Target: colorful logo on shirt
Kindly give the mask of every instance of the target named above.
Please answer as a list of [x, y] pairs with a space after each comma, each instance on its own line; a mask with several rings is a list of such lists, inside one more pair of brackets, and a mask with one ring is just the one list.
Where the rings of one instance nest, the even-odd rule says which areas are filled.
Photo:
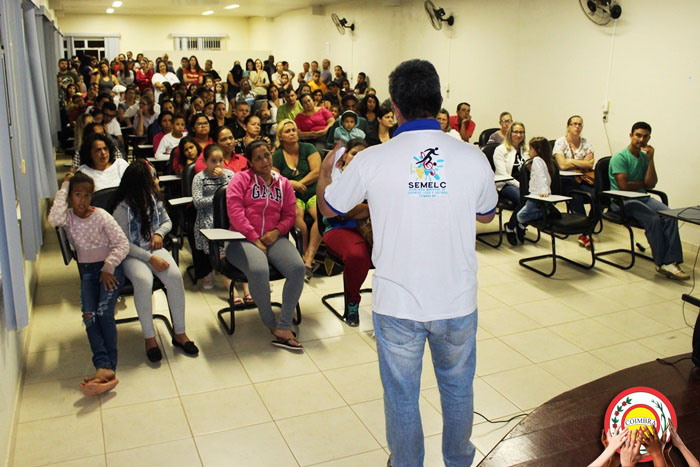
[[408, 194], [413, 196], [417, 196], [423, 198], [430, 198], [439, 196], [443, 196], [447, 194], [447, 182], [441, 179], [440, 174], [444, 168], [444, 159], [439, 158], [439, 148], [435, 147], [431, 147], [419, 152], [419, 155], [413, 157], [409, 171]]
[[[639, 430], [644, 426], [649, 427], [654, 426], [660, 436], [663, 432], [666, 443], [670, 438], [669, 424], [677, 425], [677, 421], [675, 411], [669, 400], [661, 393], [651, 388], [645, 387], [632, 387], [618, 394], [611, 402], [607, 410], [604, 421], [604, 430], [613, 433], [619, 428], [630, 431]], [[641, 462], [646, 462], [652, 459], [647, 455]], [[646, 455], [646, 450], [643, 445], [639, 451]]]

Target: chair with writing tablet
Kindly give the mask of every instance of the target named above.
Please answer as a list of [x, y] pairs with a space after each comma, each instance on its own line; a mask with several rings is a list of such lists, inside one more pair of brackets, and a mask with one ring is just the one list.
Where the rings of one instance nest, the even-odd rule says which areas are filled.
[[[551, 239], [551, 253], [524, 258], [519, 260], [519, 265], [546, 277], [555, 275], [558, 259], [583, 269], [590, 269], [594, 267], [596, 258], [593, 238], [591, 238], [591, 264], [585, 264], [557, 254], [556, 249], [556, 238], [562, 239], [570, 235], [578, 235], [582, 234], [591, 235], [598, 221], [597, 211], [592, 209], [588, 216], [570, 212], [561, 212], [555, 208], [556, 203], [564, 202], [568, 203], [573, 199], [569, 196], [560, 195], [560, 183], [558, 171], [555, 171], [551, 185], [551, 195], [547, 197], [541, 197], [537, 195], [529, 195], [529, 182], [531, 161], [527, 161], [520, 169], [520, 190], [524, 201], [531, 200], [538, 204], [544, 211], [544, 216], [540, 219], [527, 223], [545, 234], [549, 235]], [[543, 259], [552, 259], [552, 268], [549, 272], [536, 268], [528, 263]], [[577, 189], [570, 192], [589, 198], [592, 203], [592, 196], [588, 193]]]
[[491, 135], [496, 132], [499, 131], [499, 128], [489, 128], [482, 131], [479, 136], [478, 144], [480, 148], [484, 148], [486, 146]]
[[[635, 243], [633, 228], [644, 229], [636, 220], [624, 214], [624, 200], [639, 198], [649, 198], [649, 194], [635, 192], [615, 190], [610, 190], [609, 168], [611, 157], [606, 157], [599, 160], [595, 168], [595, 178], [596, 208], [602, 220], [624, 226], [629, 234], [630, 244], [629, 248], [622, 248], [604, 251], [596, 254], [596, 258], [602, 262], [624, 270], [631, 269], [634, 265], [637, 257], [653, 261], [652, 257], [635, 250], [635, 245], [639, 250], [644, 251], [644, 249], [639, 243]], [[620, 264], [606, 258], [604, 256], [621, 253], [631, 256], [628, 264]], [[668, 206], [668, 198], [665, 192], [649, 189], [647, 192], [658, 196], [663, 203]]]

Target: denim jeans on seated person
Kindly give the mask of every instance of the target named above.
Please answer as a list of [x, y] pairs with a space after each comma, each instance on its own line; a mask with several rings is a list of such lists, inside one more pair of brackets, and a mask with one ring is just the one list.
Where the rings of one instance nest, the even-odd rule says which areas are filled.
[[418, 467], [423, 465], [424, 453], [424, 437], [419, 409], [420, 383], [423, 356], [426, 338], [429, 344], [441, 399], [443, 421], [442, 440], [442, 451], [446, 467], [470, 466], [476, 451], [470, 441], [473, 419], [473, 381], [476, 363], [475, 339], [477, 328], [477, 310], [467, 316], [450, 319], [425, 322], [414, 321], [373, 313], [373, 320], [377, 343], [380, 371], [383, 386], [387, 441], [391, 452], [392, 467]]
[[532, 200], [528, 200], [520, 210], [517, 214], [517, 219], [519, 223], [523, 225], [536, 220], [540, 219], [544, 216], [544, 212], [542, 207]]
[[[119, 283], [118, 287], [114, 290], [106, 290], [104, 286], [99, 280], [104, 262], [98, 262], [96, 263], [78, 263], [81, 279], [81, 288], [80, 292], [83, 320], [90, 345], [93, 354], [92, 361], [96, 369], [102, 368], [116, 370], [117, 366], [117, 334], [114, 313], [114, 307], [125, 279], [121, 264], [115, 269], [114, 274]], [[85, 314], [91, 314], [90, 318], [85, 318]]]
[[[683, 263], [683, 257], [682, 248], [676, 219], [659, 215], [658, 211], [670, 209], [664, 204], [651, 196], [647, 198], [624, 200], [624, 212], [626, 216], [633, 218], [644, 228], [647, 239], [651, 247], [654, 263], [658, 266], [674, 263]], [[613, 210], [619, 210], [616, 204], [612, 205]]]
[[499, 196], [512, 202], [514, 209], [507, 224], [508, 228], [515, 229], [516, 225], [516, 219], [518, 211], [521, 207], [520, 192], [520, 188], [514, 185], [508, 184], [504, 185], [499, 192]]

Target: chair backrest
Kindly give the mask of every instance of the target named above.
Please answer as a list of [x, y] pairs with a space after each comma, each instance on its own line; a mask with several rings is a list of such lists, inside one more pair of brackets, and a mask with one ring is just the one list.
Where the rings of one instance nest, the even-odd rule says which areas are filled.
[[554, 150], [554, 146], [556, 142], [556, 140], [548, 140], [548, 141], [550, 145], [550, 149]]
[[193, 181], [195, 174], [195, 163], [191, 163], [184, 167], [181, 177], [182, 187], [182, 196], [187, 197], [192, 195], [192, 187]]
[[480, 133], [480, 134], [478, 143], [480, 147], [482, 147], [486, 146], [489, 139], [492, 134], [499, 130], [499, 128], [489, 128], [484, 130]]
[[91, 202], [92, 206], [99, 207], [103, 209], [107, 209], [108, 204], [116, 192], [119, 187], [110, 187], [112, 188], [107, 188], [97, 191], [93, 195]]
[[226, 203], [226, 185], [225, 185], [218, 188], [214, 195], [213, 202], [213, 227], [227, 229], [229, 228], [229, 221]]
[[267, 102], [267, 98], [259, 96], [260, 97], [256, 97], [253, 107], [251, 110], [251, 114], [255, 114], [258, 110], [260, 110], [265, 102]]
[[608, 156], [598, 160], [595, 167], [595, 192], [597, 196], [601, 191], [610, 190], [609, 166], [611, 158], [612, 157]]
[[57, 227], [56, 229], [59, 245], [64, 262], [65, 265], [69, 265], [72, 259], [76, 257], [75, 253], [69, 241], [66, 233], [64, 227]]
[[494, 152], [495, 150], [499, 145], [498, 143], [489, 143], [491, 144], [486, 144], [483, 148], [482, 146], [482, 151], [486, 156], [491, 166], [492, 170], [496, 171], [495, 170], [495, 167], [493, 159]]

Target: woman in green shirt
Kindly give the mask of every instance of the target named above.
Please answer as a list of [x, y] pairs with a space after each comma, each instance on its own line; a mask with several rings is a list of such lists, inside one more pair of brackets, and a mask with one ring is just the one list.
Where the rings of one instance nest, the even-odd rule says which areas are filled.
[[280, 122], [278, 129], [278, 136], [280, 143], [280, 147], [273, 155], [273, 168], [290, 181], [295, 191], [297, 202], [297, 212], [295, 227], [301, 230], [303, 239], [304, 261], [308, 271], [313, 267], [313, 257], [308, 258], [309, 232], [304, 220], [304, 215], [307, 210], [314, 220], [314, 224], [311, 231], [311, 237], [319, 236], [317, 212], [315, 208], [316, 200], [316, 185], [320, 170], [321, 158], [317, 149], [313, 144], [300, 142], [297, 127], [293, 120], [287, 119]]

